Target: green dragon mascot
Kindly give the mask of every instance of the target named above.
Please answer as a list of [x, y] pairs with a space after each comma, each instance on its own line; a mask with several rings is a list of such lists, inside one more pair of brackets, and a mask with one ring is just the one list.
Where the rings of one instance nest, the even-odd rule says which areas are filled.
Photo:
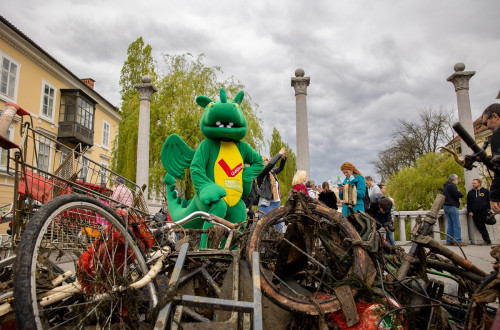
[[[196, 103], [205, 109], [200, 122], [200, 128], [206, 139], [202, 141], [196, 150], [191, 149], [178, 134], [173, 134], [166, 139], [161, 151], [161, 157], [162, 163], [167, 173], [164, 181], [167, 186], [167, 195], [168, 209], [173, 222], [177, 221], [196, 211], [204, 211], [223, 218], [234, 223], [244, 221], [246, 217], [246, 207], [241, 197], [246, 196], [250, 193], [252, 181], [264, 168], [262, 157], [246, 143], [241, 141], [247, 133], [248, 128], [247, 121], [240, 106], [244, 96], [243, 91], [238, 92], [234, 100], [228, 100], [224, 88], [220, 89], [220, 100], [214, 101], [205, 96], [196, 96]], [[186, 168], [190, 168], [191, 177], [196, 191], [194, 198], [189, 201], [180, 199], [175, 190], [175, 178], [183, 179]], [[186, 228], [206, 229], [212, 225], [200, 219], [186, 224]], [[203, 234], [200, 247], [207, 247], [207, 235]]]

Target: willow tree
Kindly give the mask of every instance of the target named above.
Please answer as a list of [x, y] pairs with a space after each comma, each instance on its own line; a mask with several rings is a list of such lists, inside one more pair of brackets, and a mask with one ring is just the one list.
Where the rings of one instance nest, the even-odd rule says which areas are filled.
[[[401, 169], [396, 173], [391, 175], [387, 184], [388, 192], [394, 199], [398, 210], [418, 210], [420, 209], [429, 210], [437, 194], [442, 193], [443, 185], [448, 179], [449, 175], [453, 173], [458, 175], [460, 179], [458, 186], [459, 190], [465, 195], [464, 176], [463, 168], [454, 161], [453, 157], [448, 154], [442, 153], [430, 153], [417, 159], [413, 167], [406, 167]], [[465, 197], [462, 201], [462, 206], [465, 202]]]
[[279, 132], [276, 128], [273, 128], [272, 138], [270, 142], [270, 153], [269, 157], [271, 158], [275, 155], [280, 151], [282, 147], [285, 147], [287, 154], [287, 160], [284, 168], [282, 172], [277, 175], [279, 180], [282, 193], [281, 203], [283, 204], [285, 202], [292, 187], [292, 180], [297, 168], [296, 163], [296, 156], [295, 154], [288, 144], [283, 141]]
[[[163, 54], [158, 62], [158, 72], [163, 74], [156, 74], [153, 69], [155, 61], [152, 59], [146, 61], [143, 56], [148, 51], [151, 54], [151, 46], [143, 44], [141, 37], [129, 47], [129, 58], [123, 67], [121, 83], [123, 104], [122, 107], [124, 114], [123, 126], [128, 129], [124, 132], [120, 126], [119, 143], [125, 143], [117, 148], [117, 160], [115, 163], [119, 169], [120, 166], [128, 168], [122, 173], [131, 173], [130, 178], [135, 178], [136, 160], [122, 157], [121, 155], [133, 154], [135, 158], [137, 145], [137, 125], [138, 125], [139, 95], [133, 90], [134, 83], [140, 83], [140, 79], [145, 72], [153, 76], [152, 78], [154, 86], [159, 90], [154, 94], [151, 102], [150, 123], [149, 191], [160, 192], [165, 172], [161, 163], [160, 154], [162, 146], [167, 137], [175, 132], [182, 137], [189, 147], [195, 150], [204, 138], [200, 129], [200, 122], [204, 110], [196, 104], [195, 99], [198, 95], [205, 95], [215, 100], [219, 95], [220, 88], [224, 88], [229, 98], [233, 98], [239, 90], [244, 90], [244, 86], [232, 76], [222, 81], [220, 77], [224, 74], [220, 66], [207, 66], [204, 64], [204, 54], [195, 57], [188, 53], [179, 55]], [[250, 95], [247, 92], [241, 105], [248, 122], [248, 133], [244, 140], [259, 151], [263, 140], [261, 128], [262, 122], [259, 117], [258, 106], [252, 102]], [[183, 196], [191, 198], [194, 192], [188, 171], [186, 171], [186, 180], [179, 184]], [[138, 59], [130, 59], [131, 46]], [[134, 108], [134, 111], [128, 111], [130, 115], [125, 116], [125, 108], [130, 109]], [[134, 63], [140, 67], [135, 70], [128, 63]], [[132, 83], [125, 78], [138, 79], [139, 81]], [[126, 163], [121, 163], [126, 158]]]
[[157, 77], [154, 68], [154, 60], [152, 56], [152, 49], [150, 45], [145, 43], [141, 37], [129, 45], [127, 52], [127, 58], [122, 68], [120, 78], [121, 112], [122, 120], [119, 124], [118, 131], [118, 135], [113, 146], [113, 150], [112, 169], [131, 180], [135, 182], [137, 157], [138, 126], [139, 120], [139, 94], [134, 85], [142, 83], [142, 76], [149, 75], [155, 84]]

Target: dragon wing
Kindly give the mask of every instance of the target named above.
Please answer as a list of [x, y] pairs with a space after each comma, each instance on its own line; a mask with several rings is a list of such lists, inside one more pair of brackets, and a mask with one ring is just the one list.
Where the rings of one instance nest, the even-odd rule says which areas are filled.
[[184, 177], [185, 169], [190, 167], [195, 151], [188, 146], [179, 135], [175, 134], [171, 134], [165, 141], [161, 151], [161, 159], [164, 169], [174, 177], [178, 179], [183, 179]]

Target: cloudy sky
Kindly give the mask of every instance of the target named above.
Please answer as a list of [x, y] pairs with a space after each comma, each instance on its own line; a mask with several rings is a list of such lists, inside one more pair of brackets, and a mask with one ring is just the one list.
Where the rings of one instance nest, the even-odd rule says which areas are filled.
[[138, 1], [2, 0], [0, 14], [17, 27], [79, 77], [96, 79], [96, 90], [115, 105], [120, 106], [119, 77], [128, 46], [140, 36], [153, 48], [155, 58], [160, 61], [160, 54], [205, 54], [205, 65], [221, 65], [225, 75], [233, 76], [246, 86], [245, 90], [259, 106], [266, 140], [270, 139], [273, 127], [277, 128], [288, 143], [296, 150], [295, 115], [295, 97], [290, 82], [296, 68], [302, 68], [311, 79], [307, 97], [311, 167], [311, 176], [317, 183], [340, 175], [339, 165], [345, 161], [353, 162], [365, 175], [375, 174], [369, 162], [376, 159], [377, 152], [388, 146], [388, 138], [400, 119], [413, 120], [420, 109], [431, 107], [457, 110], [456, 95], [452, 84], [446, 81], [458, 61], [466, 64], [466, 70], [477, 71], [470, 83], [470, 96], [473, 119], [477, 118], [485, 107], [493, 102], [500, 89], [500, 1], [493, 0], [391, 1], [385, 0], [333, 1], [329, 0], [305, 1], [264, 0], [234, 1], [179, 0]]

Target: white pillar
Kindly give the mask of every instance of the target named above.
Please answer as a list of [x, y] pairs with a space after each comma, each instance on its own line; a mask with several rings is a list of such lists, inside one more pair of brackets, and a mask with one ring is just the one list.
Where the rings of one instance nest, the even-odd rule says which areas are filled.
[[[474, 133], [469, 94], [469, 81], [476, 71], [464, 71], [465, 67], [464, 63], [457, 63], [454, 67], [455, 73], [448, 77], [446, 81], [452, 82], [455, 88], [457, 99], [459, 122], [472, 137], [474, 137]], [[464, 174], [466, 191], [472, 190], [472, 180], [479, 177], [479, 173], [476, 167], [469, 171], [464, 169]], [[463, 140], [461, 140], [461, 155], [471, 154], [472, 150], [467, 146]]]
[[291, 86], [295, 88], [296, 104], [296, 129], [297, 151], [297, 169], [303, 170], [307, 172], [308, 177], [310, 177], [310, 159], [309, 154], [308, 131], [307, 106], [306, 102], [307, 88], [310, 82], [310, 77], [304, 77], [304, 70], [299, 68], [295, 72], [295, 77], [291, 77]]
[[149, 147], [150, 125], [150, 107], [152, 94], [158, 91], [152, 84], [150, 76], [144, 76], [142, 79], [143, 84], [138, 84], [134, 86], [139, 92], [140, 98], [139, 125], [138, 130], [137, 158], [136, 177], [136, 184], [141, 187], [144, 184], [148, 185], [149, 171]]

